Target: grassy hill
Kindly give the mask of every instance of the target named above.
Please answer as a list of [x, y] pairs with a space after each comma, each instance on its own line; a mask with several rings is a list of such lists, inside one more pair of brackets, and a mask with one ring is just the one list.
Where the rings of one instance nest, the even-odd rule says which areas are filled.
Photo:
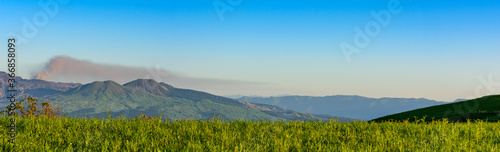
[[490, 121], [495, 122], [500, 120], [500, 95], [494, 95], [490, 96], [487, 96], [480, 98], [458, 102], [440, 105], [424, 108], [414, 110], [391, 115], [386, 116], [371, 120], [377, 122], [391, 120], [404, 120], [409, 119], [413, 122], [415, 117], [421, 118], [426, 117], [426, 120], [436, 119], [447, 118], [451, 121], [467, 121], [467, 119], [478, 119]]

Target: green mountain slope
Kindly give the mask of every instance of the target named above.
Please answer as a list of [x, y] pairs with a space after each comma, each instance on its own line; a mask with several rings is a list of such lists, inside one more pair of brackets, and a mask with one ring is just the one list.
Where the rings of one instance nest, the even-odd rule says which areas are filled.
[[69, 95], [78, 95], [90, 98], [97, 97], [94, 99], [99, 100], [99, 97], [106, 97], [111, 99], [114, 98], [119, 98], [131, 93], [131, 91], [127, 89], [124, 88], [119, 84], [115, 82], [111, 81], [98, 81], [72, 89], [64, 93], [64, 94]]
[[149, 79], [139, 79], [125, 84], [122, 86], [129, 87], [133, 90], [142, 93], [154, 95], [167, 97], [167, 94], [169, 94], [171, 89], [173, 90], [174, 89], [172, 86], [168, 85], [162, 85], [153, 80]]
[[[334, 117], [323, 115], [313, 115], [305, 113], [282, 109], [276, 106], [253, 104], [214, 95], [203, 92], [193, 90], [176, 88], [164, 83], [159, 83], [153, 80], [139, 79], [134, 81], [121, 85], [111, 81], [98, 81], [73, 88], [65, 92], [39, 97], [43, 101], [50, 101], [63, 107], [63, 113], [68, 116], [89, 116], [106, 117], [106, 110], [114, 117], [122, 115], [128, 117], [133, 117], [142, 114], [153, 116], [161, 115], [173, 119], [211, 119], [214, 115], [225, 120], [241, 119], [254, 120], [276, 120], [280, 119], [287, 120], [309, 120], [313, 119], [320, 120], [326, 120]], [[351, 119], [339, 118], [340, 121], [347, 121]]]
[[478, 119], [490, 121], [495, 121], [495, 122], [500, 120], [500, 95], [494, 95], [490, 96], [487, 96], [480, 98], [458, 102], [440, 105], [419, 109], [386, 116], [371, 120], [377, 122], [392, 120], [403, 120], [410, 119], [410, 121], [414, 120], [414, 117], [422, 118], [425, 116], [427, 120], [447, 118], [451, 121], [467, 121], [467, 119]]

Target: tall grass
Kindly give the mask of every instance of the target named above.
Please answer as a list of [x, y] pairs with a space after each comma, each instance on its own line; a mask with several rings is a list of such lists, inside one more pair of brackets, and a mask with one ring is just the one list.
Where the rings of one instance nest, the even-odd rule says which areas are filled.
[[160, 119], [122, 118], [113, 119], [57, 117], [51, 118], [46, 116], [17, 118], [17, 137], [15, 147], [8, 141], [8, 117], [2, 116], [0, 120], [0, 147], [5, 151], [499, 151], [500, 137], [500, 124], [480, 121], [463, 123], [452, 123], [445, 120], [435, 121], [429, 123], [421, 122], [383, 122], [379, 123], [359, 121], [344, 123], [333, 120], [328, 122], [302, 121], [223, 121], [217, 119], [207, 120], [178, 120], [165, 122]]

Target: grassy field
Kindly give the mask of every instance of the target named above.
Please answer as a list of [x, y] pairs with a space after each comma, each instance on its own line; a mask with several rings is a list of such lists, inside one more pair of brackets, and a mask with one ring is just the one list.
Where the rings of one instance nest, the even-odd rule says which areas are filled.
[[8, 117], [2, 116], [0, 120], [0, 147], [5, 151], [500, 151], [500, 123], [477, 122], [453, 123], [445, 121], [421, 122], [354, 122], [344, 123], [333, 120], [326, 122], [279, 121], [275, 122], [265, 121], [221, 121], [216, 119], [203, 121], [193, 120], [169, 121], [171, 122], [149, 121], [135, 118], [99, 119], [87, 119], [62, 117], [58, 118], [17, 118], [17, 136], [15, 148], [8, 141]]

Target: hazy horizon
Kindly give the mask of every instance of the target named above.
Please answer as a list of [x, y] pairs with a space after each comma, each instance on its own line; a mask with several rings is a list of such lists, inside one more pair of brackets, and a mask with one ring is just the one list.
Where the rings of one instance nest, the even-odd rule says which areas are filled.
[[[264, 96], [266, 95], [251, 95], [231, 94], [226, 95], [222, 94], [214, 94], [216, 95], [225, 97], [230, 98], [235, 98], [233, 99], [244, 97], [260, 97], [265, 98], [276, 97], [297, 96], [306, 96], [317, 97], [338, 96], [357, 96], [369, 98], [405, 98], [403, 97], [373, 97], [354, 94], [348, 95], [350, 94], [341, 94], [321, 95], [308, 95], [288, 94], [270, 95]], [[156, 81], [154, 78], [150, 78], [146, 77], [145, 78], [141, 78], [133, 79], [129, 81], [123, 81], [123, 82], [110, 79], [96, 80], [97, 81], [81, 82], [61, 81], [43, 80], [46, 81], [58, 83], [80, 83], [81, 85], [85, 85], [93, 83], [98, 81], [101, 82], [108, 81], [112, 81], [117, 83], [121, 85], [140, 79], [150, 79]], [[442, 101], [436, 100], [434, 101], [445, 102], [453, 102], [457, 100], [463, 100], [463, 98], [458, 98], [452, 101]], [[195, 90], [197, 89], [187, 88], [178, 87], [176, 86], [172, 86], [174, 87], [184, 89], [188, 89]], [[27, 78], [20, 76], [23, 79], [38, 79], [36, 78]], [[199, 91], [206, 92], [208, 91], [200, 90], [196, 90]], [[0, 72], [4, 72], [7, 73], [6, 71], [0, 71]], [[414, 99], [418, 99], [420, 98], [416, 98]], [[42, 80], [44, 79], [39, 79]], [[427, 98], [422, 98], [425, 99]], [[432, 100], [434, 99], [429, 99]]]
[[[500, 70], [496, 70], [500, 63], [500, 19], [500, 1], [432, 1], [392, 0], [370, 1], [365, 0], [351, 1], [230, 1], [221, 0], [197, 1], [93, 1], [50, 0], [42, 1], [27, 0], [23, 1], [1, 1], [0, 17], [8, 23], [0, 28], [5, 40], [13, 36], [18, 39], [16, 50], [17, 74], [24, 78], [35, 78], [59, 82], [88, 83], [94, 81], [112, 80], [121, 84], [140, 78], [149, 78], [181, 88], [193, 89], [220, 95], [244, 95], [273, 96], [286, 94], [293, 95], [325, 96], [332, 95], [354, 95], [373, 97], [423, 98], [440, 101], [453, 101], [460, 98], [475, 98], [491, 94], [500, 94]], [[0, 64], [0, 69], [8, 70], [5, 56], [4, 64]]]

